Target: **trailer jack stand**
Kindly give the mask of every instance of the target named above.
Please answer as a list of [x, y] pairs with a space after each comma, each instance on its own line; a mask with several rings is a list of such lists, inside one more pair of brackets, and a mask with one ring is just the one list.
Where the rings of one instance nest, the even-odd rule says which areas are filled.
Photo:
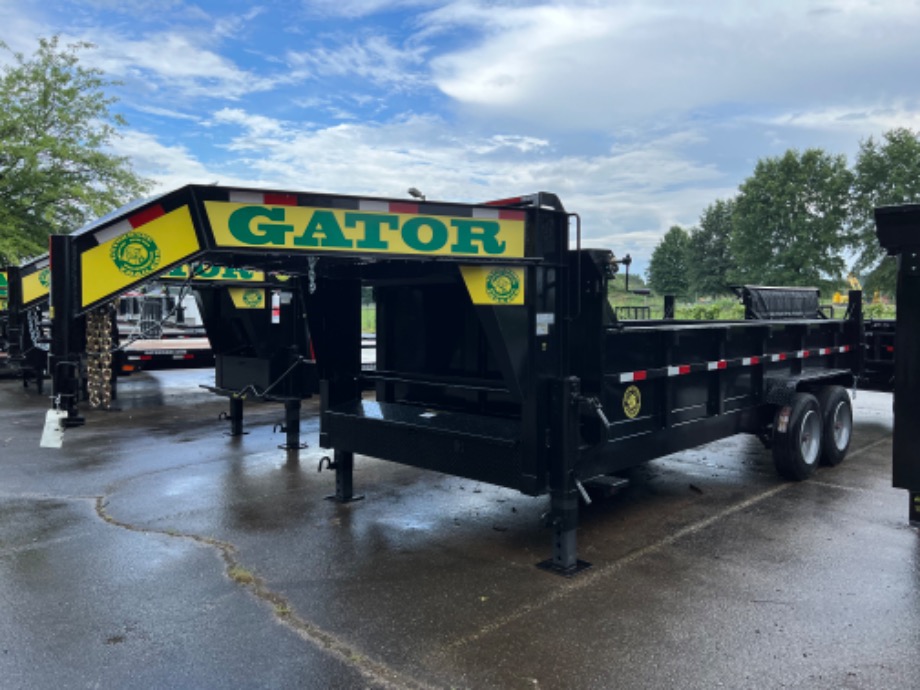
[[353, 474], [354, 458], [352, 452], [335, 450], [333, 455], [335, 459], [331, 460], [326, 456], [319, 461], [318, 472], [322, 471], [325, 465], [327, 469], [335, 470], [336, 476], [336, 493], [325, 497], [325, 499], [341, 503], [350, 503], [364, 499], [364, 495], [355, 495], [353, 489]]
[[233, 438], [250, 433], [243, 430], [243, 398], [232, 397], [229, 399], [230, 409], [229, 414], [222, 411], [219, 415], [219, 420], [229, 420], [231, 425], [230, 431], [225, 434]]
[[591, 563], [575, 558], [576, 529], [571, 529], [563, 531], [560, 526], [554, 526], [554, 533], [553, 538], [554, 542], [553, 557], [537, 564], [537, 568], [565, 577], [570, 578], [592, 567]]
[[298, 399], [285, 401], [285, 419], [283, 423], [274, 425], [273, 429], [281, 431], [286, 434], [286, 442], [278, 446], [280, 449], [292, 451], [304, 449], [310, 446], [306, 443], [301, 443], [300, 438], [300, 419], [301, 401]]

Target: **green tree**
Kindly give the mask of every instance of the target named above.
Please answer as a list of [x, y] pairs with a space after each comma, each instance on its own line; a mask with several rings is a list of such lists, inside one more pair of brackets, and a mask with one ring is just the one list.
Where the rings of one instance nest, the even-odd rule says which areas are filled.
[[671, 227], [653, 251], [648, 268], [648, 281], [651, 288], [659, 294], [680, 295], [686, 295], [689, 288], [688, 265], [688, 251], [690, 239], [687, 231], [676, 225]]
[[734, 265], [728, 276], [732, 281], [775, 285], [813, 285], [827, 288], [838, 283], [846, 270], [842, 252], [853, 242], [849, 227], [850, 191], [853, 177], [843, 156], [832, 156], [820, 149], [809, 149], [802, 153], [790, 149], [781, 157], [762, 159], [756, 165], [753, 175], [743, 182], [736, 200], [730, 249]]
[[920, 134], [905, 128], [897, 128], [884, 133], [882, 142], [871, 138], [861, 142], [854, 169], [852, 224], [858, 235], [856, 246], [859, 255], [854, 267], [857, 272], [869, 272], [864, 283], [867, 291], [895, 292], [896, 268], [894, 259], [885, 260], [885, 253], [878, 243], [875, 233], [874, 207], [908, 203], [920, 203]]
[[108, 150], [124, 120], [109, 110], [116, 99], [106, 95], [105, 89], [114, 85], [98, 70], [79, 65], [79, 52], [91, 48], [91, 44], [77, 43], [60, 47], [58, 37], [40, 40], [37, 51], [29, 57], [13, 52], [1, 41], [0, 49], [12, 53], [13, 61], [0, 70], [0, 264], [9, 264], [46, 251], [48, 235], [69, 232], [146, 192], [150, 185], [133, 172], [126, 158], [113, 155]]
[[730, 242], [732, 231], [732, 219], [735, 204], [733, 200], [718, 200], [706, 208], [700, 219], [700, 226], [692, 229], [689, 236], [688, 259], [689, 287], [691, 292], [700, 295], [717, 295], [727, 292], [728, 274], [730, 263]]

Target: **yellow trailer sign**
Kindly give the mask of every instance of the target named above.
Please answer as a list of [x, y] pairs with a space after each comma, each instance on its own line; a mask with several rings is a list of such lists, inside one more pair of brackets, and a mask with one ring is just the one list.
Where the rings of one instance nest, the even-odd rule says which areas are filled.
[[392, 254], [396, 255], [498, 258], [523, 258], [525, 250], [525, 222], [523, 217], [511, 219], [425, 215], [409, 213], [335, 209], [284, 205], [260, 205], [206, 200], [205, 206], [217, 248], [238, 248], [285, 249], [289, 251]]
[[82, 283], [82, 304], [84, 308], [97, 301], [122, 292], [129, 286], [146, 276], [152, 276], [162, 269], [189, 257], [200, 249], [189, 207], [185, 205], [169, 212], [148, 214], [144, 223], [112, 238], [86, 251], [80, 256]]
[[228, 289], [231, 298], [234, 305], [237, 309], [261, 309], [266, 307], [265, 289], [234, 287]]
[[46, 267], [27, 275], [23, 276], [21, 280], [22, 290], [22, 304], [27, 305], [35, 301], [43, 298], [47, 296], [50, 290], [50, 268]]
[[525, 304], [525, 287], [524, 282], [525, 272], [522, 268], [510, 266], [477, 266], [461, 266], [460, 270], [473, 304], [480, 305], [520, 305]]

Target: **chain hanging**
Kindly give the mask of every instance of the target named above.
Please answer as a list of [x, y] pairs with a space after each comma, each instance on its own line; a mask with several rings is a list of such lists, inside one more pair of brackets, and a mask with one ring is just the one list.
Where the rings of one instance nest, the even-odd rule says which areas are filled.
[[27, 323], [33, 348], [46, 352], [50, 351], [50, 346], [47, 342], [42, 342], [43, 338], [41, 319], [41, 311], [40, 306], [27, 310]]
[[316, 276], [315, 267], [319, 257], [311, 256], [308, 259], [308, 279], [309, 283], [308, 288], [311, 295], [315, 293], [316, 289]]
[[112, 353], [113, 349], [112, 334], [112, 309], [106, 305], [86, 314], [86, 323], [87, 387], [90, 406], [95, 409], [110, 409], [112, 397]]

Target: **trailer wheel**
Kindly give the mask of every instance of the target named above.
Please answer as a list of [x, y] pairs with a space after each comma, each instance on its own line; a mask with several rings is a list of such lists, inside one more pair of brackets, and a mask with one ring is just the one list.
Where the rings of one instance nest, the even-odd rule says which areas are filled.
[[823, 445], [820, 460], [822, 465], [835, 466], [841, 463], [847, 454], [852, 435], [853, 421], [851, 401], [846, 389], [840, 386], [829, 386], [818, 389], [817, 398], [821, 411], [823, 423]]
[[818, 401], [813, 395], [805, 393], [797, 393], [794, 397], [791, 405], [780, 407], [775, 414], [773, 437], [773, 456], [776, 469], [779, 475], [788, 479], [799, 481], [809, 478], [815, 471], [820, 459], [823, 436], [823, 425], [821, 411]]

